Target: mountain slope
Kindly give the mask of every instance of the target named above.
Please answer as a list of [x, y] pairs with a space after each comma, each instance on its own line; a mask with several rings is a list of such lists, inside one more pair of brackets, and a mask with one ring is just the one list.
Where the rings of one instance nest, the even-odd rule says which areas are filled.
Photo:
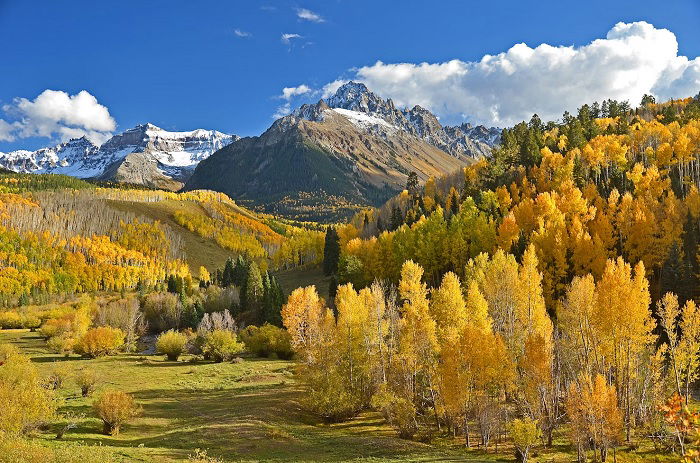
[[[488, 151], [488, 145], [482, 142], [472, 143], [481, 148], [479, 152], [455, 148], [448, 151], [447, 142], [440, 142], [440, 136], [447, 135], [435, 116], [417, 108], [405, 113], [396, 109], [390, 100], [383, 100], [367, 90], [362, 84], [349, 83], [342, 87], [335, 96], [312, 105], [304, 105], [292, 114], [279, 119], [261, 136], [242, 139], [224, 148], [200, 163], [185, 186], [186, 190], [209, 189], [223, 192], [239, 200], [246, 200], [270, 212], [294, 216], [299, 219], [336, 219], [348, 215], [362, 206], [380, 204], [403, 188], [409, 173], [415, 170], [422, 180], [457, 170]], [[406, 114], [413, 115], [415, 121], [411, 123]], [[416, 120], [420, 112], [422, 121]]]
[[216, 131], [199, 129], [187, 132], [169, 132], [150, 124], [143, 124], [112, 137], [100, 147], [96, 146], [85, 137], [71, 140], [53, 147], [43, 148], [36, 151], [19, 150], [9, 153], [0, 153], [0, 166], [16, 172], [25, 173], [48, 173], [69, 175], [80, 178], [91, 178], [124, 182], [169, 189], [178, 189], [191, 174], [197, 163], [219, 149], [238, 139], [236, 135], [228, 135]]

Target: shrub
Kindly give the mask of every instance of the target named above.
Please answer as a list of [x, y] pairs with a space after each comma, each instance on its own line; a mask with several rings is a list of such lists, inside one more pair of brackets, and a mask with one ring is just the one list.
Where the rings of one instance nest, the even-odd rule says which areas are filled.
[[143, 313], [140, 309], [138, 299], [134, 297], [129, 298], [124, 298], [115, 300], [99, 305], [94, 318], [94, 326], [109, 326], [121, 329], [125, 334], [125, 351], [131, 351], [135, 349], [138, 337], [144, 334], [146, 324]]
[[244, 350], [244, 345], [236, 340], [236, 336], [233, 332], [224, 330], [215, 330], [204, 335], [204, 340], [202, 349], [206, 357], [218, 362], [227, 361], [232, 359], [234, 355]]
[[180, 323], [183, 310], [182, 304], [176, 294], [166, 293], [152, 293], [147, 296], [143, 304], [143, 311], [150, 330], [154, 332], [162, 332], [171, 329], [176, 329], [180, 327]]
[[85, 368], [80, 370], [77, 374], [75, 378], [76, 383], [80, 387], [82, 396], [87, 397], [93, 393], [100, 380], [99, 376], [92, 370]]
[[268, 324], [266, 324], [261, 327], [250, 326], [243, 330], [240, 336], [245, 345], [247, 350], [257, 356], [268, 357], [273, 354], [282, 359], [290, 359], [293, 355], [293, 351], [291, 345], [291, 339], [289, 333], [284, 329]]
[[23, 327], [22, 318], [17, 312], [11, 311], [0, 312], [0, 329], [15, 329]]
[[51, 368], [48, 375], [44, 378], [43, 383], [44, 387], [51, 390], [56, 390], [62, 387], [69, 376], [69, 372], [66, 366], [63, 362], [55, 362]]
[[416, 418], [416, 409], [412, 402], [402, 397], [398, 397], [391, 393], [385, 390], [380, 390], [372, 399], [372, 406], [380, 410], [388, 424], [396, 430], [401, 438], [408, 439], [412, 438], [418, 430]]
[[177, 361], [178, 357], [182, 354], [188, 341], [187, 335], [171, 330], [169, 330], [159, 336], [156, 343], [156, 347], [158, 352], [167, 356], [168, 360]]
[[224, 463], [220, 459], [208, 456], [206, 451], [198, 449], [196, 449], [194, 454], [188, 455], [187, 463]]
[[104, 326], [88, 330], [74, 345], [74, 351], [78, 354], [92, 358], [112, 354], [118, 351], [119, 348], [123, 346], [125, 337], [124, 333], [121, 329]]
[[537, 421], [529, 418], [525, 418], [523, 419], [514, 419], [510, 425], [510, 433], [517, 452], [518, 459], [523, 463], [527, 463], [531, 448], [536, 445], [540, 436], [539, 429], [537, 425]]
[[52, 392], [42, 387], [38, 371], [28, 357], [20, 354], [13, 348], [1, 347], [0, 352], [0, 411], [0, 437], [3, 433], [10, 434], [16, 434], [25, 432], [45, 422], [53, 416], [56, 406]]
[[132, 396], [121, 391], [105, 391], [93, 404], [93, 408], [96, 414], [104, 423], [103, 433], [114, 436], [118, 434], [122, 425], [140, 414], [142, 408], [137, 405]]
[[47, 342], [47, 346], [50, 351], [54, 353], [61, 354], [67, 356], [73, 351], [75, 340], [71, 338], [66, 335], [58, 335], [50, 338]]
[[229, 311], [223, 311], [221, 312], [205, 313], [197, 328], [197, 331], [202, 337], [207, 333], [217, 330], [221, 330], [235, 332], [236, 328], [236, 323]]

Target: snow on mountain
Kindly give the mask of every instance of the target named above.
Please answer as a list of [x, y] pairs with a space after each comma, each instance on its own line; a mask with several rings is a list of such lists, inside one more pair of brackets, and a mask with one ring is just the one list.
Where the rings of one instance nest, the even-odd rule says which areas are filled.
[[46, 173], [63, 174], [83, 178], [94, 178], [103, 177], [108, 168], [115, 166], [134, 153], [143, 153], [147, 155], [138, 159], [149, 159], [156, 163], [165, 176], [171, 176], [175, 172], [184, 170], [191, 171], [195, 165], [216, 151], [240, 138], [235, 135], [229, 135], [217, 131], [200, 129], [186, 132], [173, 132], [164, 130], [152, 124], [143, 124], [116, 135], [99, 147], [92, 143], [85, 137], [71, 140], [53, 147], [42, 148], [36, 151], [19, 150], [8, 153], [0, 153], [0, 166], [17, 172], [28, 173]]
[[370, 131], [402, 130], [438, 148], [455, 156], [466, 156], [472, 158], [478, 158], [488, 155], [492, 147], [499, 143], [501, 130], [497, 128], [464, 124], [457, 126], [442, 126], [436, 116], [426, 109], [417, 105], [410, 109], [397, 109], [391, 99], [383, 99], [372, 92], [362, 83], [349, 82], [339, 87], [335, 94], [314, 105], [303, 105], [292, 114], [296, 117], [313, 121], [323, 121], [329, 108], [342, 115], [359, 128]]

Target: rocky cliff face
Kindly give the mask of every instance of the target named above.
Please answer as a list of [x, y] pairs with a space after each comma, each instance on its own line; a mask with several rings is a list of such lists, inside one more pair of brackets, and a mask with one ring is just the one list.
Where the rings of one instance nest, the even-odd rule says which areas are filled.
[[100, 147], [95, 145], [85, 138], [74, 139], [56, 146], [33, 151], [20, 150], [9, 153], [0, 153], [0, 166], [16, 172], [29, 173], [49, 173], [70, 175], [76, 177], [118, 181], [174, 189], [180, 188], [200, 161], [239, 138], [216, 131], [199, 129], [187, 132], [172, 132], [161, 129], [151, 124], [144, 124], [128, 130], [111, 138]]
[[[367, 89], [363, 83], [348, 82], [339, 88], [334, 95], [313, 105], [304, 105], [293, 113], [297, 117], [314, 121], [323, 120], [326, 109], [340, 109], [366, 115], [383, 120], [393, 128], [403, 131], [455, 156], [476, 159], [488, 155], [492, 147], [500, 142], [500, 129], [464, 124], [457, 126], [442, 126], [436, 116], [426, 109], [417, 105], [410, 109], [397, 109], [391, 99], [383, 99]], [[360, 118], [357, 114], [342, 113], [356, 120]]]

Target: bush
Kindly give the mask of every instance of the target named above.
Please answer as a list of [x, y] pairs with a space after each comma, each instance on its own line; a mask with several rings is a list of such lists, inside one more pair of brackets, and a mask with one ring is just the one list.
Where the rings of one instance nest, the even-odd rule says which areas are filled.
[[244, 350], [244, 345], [236, 340], [236, 336], [233, 332], [224, 330], [215, 330], [204, 335], [204, 340], [202, 349], [206, 357], [218, 362], [227, 361], [232, 359], [234, 355]]
[[92, 370], [85, 368], [78, 372], [75, 378], [76, 383], [80, 387], [82, 396], [87, 397], [93, 393], [100, 380], [99, 376]]
[[243, 330], [240, 336], [245, 345], [247, 350], [257, 356], [268, 357], [273, 354], [282, 359], [291, 359], [293, 352], [289, 333], [284, 329], [265, 323], [262, 327], [250, 326]]
[[14, 329], [23, 328], [22, 318], [17, 312], [11, 311], [6, 311], [4, 312], [0, 312], [0, 329]]
[[8, 347], [0, 347], [0, 418], [0, 437], [4, 434], [19, 434], [32, 429], [51, 419], [55, 411], [56, 406], [52, 392], [42, 387], [38, 371], [29, 358], [18, 353], [16, 349]]
[[196, 449], [194, 454], [188, 455], [187, 463], [224, 463], [220, 459], [208, 456], [206, 451], [198, 449]]
[[67, 337], [67, 335], [58, 335], [50, 338], [47, 343], [47, 347], [51, 352], [64, 355], [67, 357], [73, 350], [75, 342], [74, 338]]
[[51, 368], [48, 375], [44, 378], [43, 382], [43, 386], [48, 389], [52, 390], [56, 390], [61, 388], [64, 384], [69, 376], [69, 372], [66, 366], [63, 362], [56, 362]]
[[536, 445], [540, 437], [539, 429], [536, 421], [529, 418], [522, 419], [516, 419], [511, 422], [510, 427], [510, 433], [517, 452], [516, 454], [519, 460], [523, 463], [527, 463], [531, 448]]
[[379, 409], [387, 422], [391, 426], [396, 430], [401, 438], [408, 439], [412, 438], [418, 430], [416, 418], [416, 409], [412, 402], [402, 397], [398, 397], [391, 393], [385, 390], [380, 390], [372, 399], [372, 407]]
[[182, 354], [188, 341], [187, 335], [171, 330], [169, 330], [158, 337], [156, 344], [156, 346], [158, 353], [165, 354], [170, 361], [177, 361], [179, 356]]
[[121, 391], [105, 391], [93, 404], [93, 408], [96, 414], [104, 423], [103, 433], [114, 436], [120, 432], [121, 426], [133, 418], [139, 415], [141, 411], [141, 407], [137, 405], [132, 396]]
[[149, 328], [153, 332], [161, 332], [179, 328], [183, 310], [182, 304], [176, 294], [166, 293], [152, 293], [147, 296], [143, 304], [143, 312]]
[[87, 331], [74, 345], [74, 351], [78, 354], [93, 358], [116, 353], [124, 344], [125, 335], [121, 329], [104, 326], [102, 327], [94, 328]]

